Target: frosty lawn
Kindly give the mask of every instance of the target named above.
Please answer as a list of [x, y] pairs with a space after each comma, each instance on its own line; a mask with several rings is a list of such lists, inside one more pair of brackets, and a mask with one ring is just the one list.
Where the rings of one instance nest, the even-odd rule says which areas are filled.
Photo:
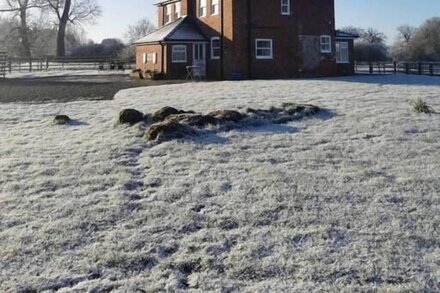
[[[440, 114], [413, 114], [409, 101], [422, 96], [436, 111], [440, 110], [440, 81], [437, 77], [399, 76], [338, 78], [340, 79], [194, 83], [123, 90], [113, 101], [78, 102], [63, 104], [0, 104], [0, 291], [58, 289], [62, 292], [113, 289], [117, 292], [176, 290], [261, 292], [387, 289], [395, 292], [440, 290]], [[335, 114], [310, 118], [283, 125], [252, 127], [157, 144], [147, 142], [143, 135], [143, 126], [121, 126], [116, 124], [118, 112], [124, 108], [134, 108], [150, 113], [164, 106], [207, 112], [220, 109], [268, 108], [284, 102], [309, 103], [328, 109]], [[78, 122], [69, 126], [52, 125], [53, 115], [66, 114]]]

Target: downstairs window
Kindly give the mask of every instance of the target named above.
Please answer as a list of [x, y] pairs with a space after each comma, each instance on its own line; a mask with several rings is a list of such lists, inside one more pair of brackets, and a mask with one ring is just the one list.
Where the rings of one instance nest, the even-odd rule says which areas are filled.
[[255, 44], [256, 48], [255, 49], [256, 59], [273, 59], [273, 43], [272, 39], [256, 39]]
[[173, 45], [172, 48], [172, 63], [186, 63], [187, 61], [187, 46], [185, 45]]

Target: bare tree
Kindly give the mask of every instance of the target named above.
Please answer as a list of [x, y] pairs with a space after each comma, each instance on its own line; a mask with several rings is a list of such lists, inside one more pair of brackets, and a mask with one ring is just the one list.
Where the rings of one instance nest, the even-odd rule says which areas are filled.
[[398, 34], [396, 40], [391, 48], [391, 54], [394, 60], [398, 61], [403, 60], [409, 60], [410, 56], [409, 48], [410, 46], [411, 41], [414, 37], [417, 31], [417, 28], [407, 25], [402, 25], [397, 28]]
[[385, 34], [373, 28], [368, 28], [368, 29], [364, 31], [364, 33], [361, 37], [367, 42], [373, 44], [384, 44], [387, 38]]
[[132, 43], [147, 35], [152, 32], [156, 29], [155, 25], [149, 20], [145, 18], [140, 20], [136, 23], [128, 26], [128, 30], [126, 34], [126, 36], [130, 43]]
[[134, 42], [144, 37], [156, 29], [155, 25], [149, 20], [145, 18], [140, 20], [134, 24], [128, 26], [128, 29], [125, 35], [126, 38], [129, 42], [128, 46], [119, 53], [119, 57], [124, 60], [130, 60], [136, 57], [136, 51], [135, 46], [132, 45]]
[[61, 57], [65, 56], [66, 52], [65, 40], [66, 38], [66, 31], [68, 23], [74, 24], [93, 21], [93, 19], [101, 14], [101, 9], [97, 1], [98, 0], [45, 0], [48, 4], [49, 8], [55, 15], [58, 21], [57, 46], [57, 56]]
[[345, 27], [340, 29], [343, 31], [354, 34], [359, 35], [359, 39], [355, 40], [355, 61], [366, 61], [370, 62], [375, 61], [384, 61], [389, 58], [388, 53], [388, 48], [385, 42], [387, 38], [385, 34], [373, 28], [364, 29], [355, 27]]
[[28, 58], [32, 57], [31, 45], [30, 34], [30, 28], [28, 19], [30, 10], [37, 8], [42, 9], [46, 4], [41, 0], [2, 0], [0, 8], [0, 13], [11, 13], [13, 18], [19, 18], [19, 26], [10, 28], [13, 30], [16, 29], [19, 31], [20, 41], [22, 49], [22, 55]]
[[408, 43], [409, 43], [414, 36], [417, 30], [418, 29], [414, 27], [409, 25], [402, 25], [397, 28], [397, 30], [399, 34], [398, 36], [403, 42]]

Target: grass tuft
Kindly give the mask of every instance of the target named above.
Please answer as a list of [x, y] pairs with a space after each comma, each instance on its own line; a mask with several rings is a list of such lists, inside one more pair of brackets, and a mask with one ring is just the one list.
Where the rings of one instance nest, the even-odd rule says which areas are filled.
[[416, 100], [411, 101], [411, 105], [416, 113], [434, 113], [434, 109], [427, 104], [423, 99], [419, 97], [420, 98], [414, 99]]

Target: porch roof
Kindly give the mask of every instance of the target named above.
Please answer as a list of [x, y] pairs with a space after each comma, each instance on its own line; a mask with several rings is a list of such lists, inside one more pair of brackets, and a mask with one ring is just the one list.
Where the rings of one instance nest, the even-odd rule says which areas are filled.
[[339, 39], [356, 39], [360, 37], [359, 35], [342, 31], [338, 30], [336, 30], [336, 38]]
[[207, 39], [204, 35], [199, 27], [194, 20], [187, 16], [182, 18], [181, 18], [172, 23], [168, 24], [139, 40], [133, 43], [136, 45], [153, 43], [164, 42], [186, 42], [207, 41]]

